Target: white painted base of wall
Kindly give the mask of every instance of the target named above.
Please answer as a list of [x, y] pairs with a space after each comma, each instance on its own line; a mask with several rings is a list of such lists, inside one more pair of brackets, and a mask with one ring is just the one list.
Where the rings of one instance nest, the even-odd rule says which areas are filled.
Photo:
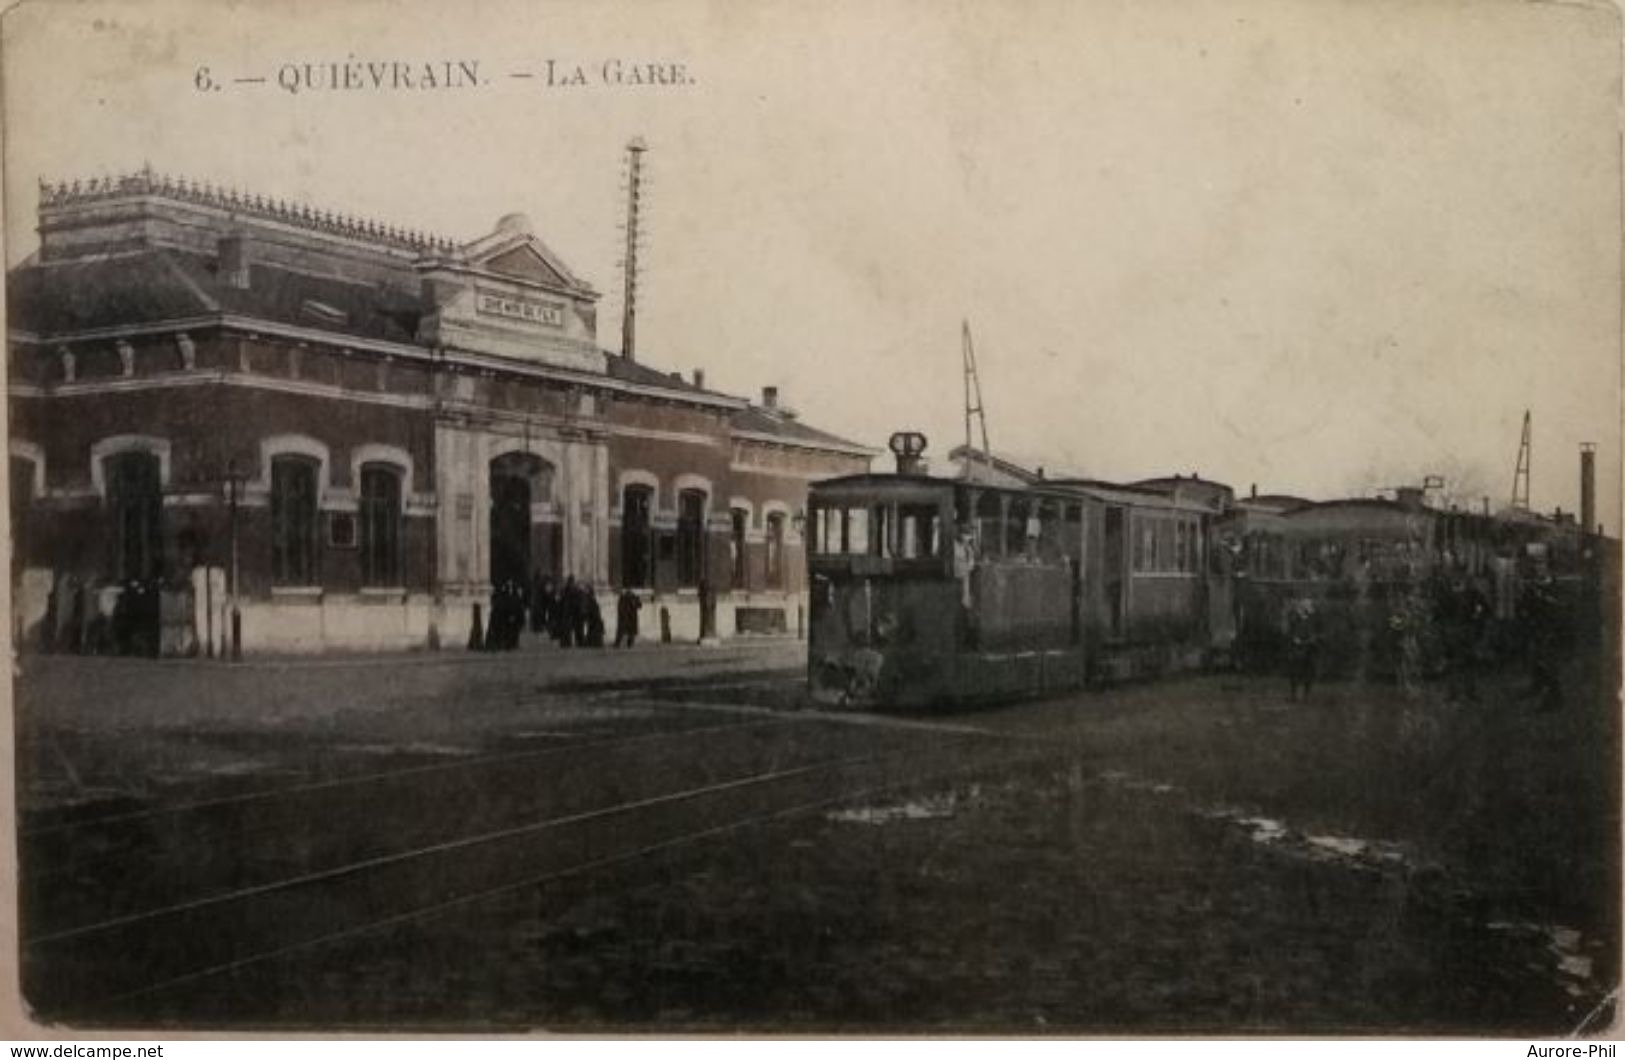
[[[489, 596], [451, 596], [437, 604], [429, 594], [345, 594], [316, 592], [239, 601], [243, 655], [293, 655], [341, 652], [467, 651], [475, 603], [480, 606], [482, 628], [489, 625]], [[192, 573], [191, 637], [184, 644], [164, 642], [167, 654], [205, 654], [212, 639], [216, 657], [229, 653], [231, 602], [225, 590], [225, 571], [199, 568]], [[663, 611], [673, 644], [699, 644], [702, 621], [697, 593], [659, 595], [643, 594], [644, 606], [639, 615], [639, 642], [660, 643]], [[718, 599], [715, 632], [723, 643], [736, 636], [738, 608], [783, 609], [786, 632], [793, 637], [804, 630], [806, 594], [756, 593]], [[13, 592], [13, 629], [23, 645], [38, 645], [53, 580], [51, 569], [26, 569]], [[609, 641], [615, 636], [616, 595], [602, 592], [598, 597]]]
[[324, 594], [304, 599], [245, 600], [241, 604], [243, 654], [301, 654], [328, 651], [394, 651], [423, 650], [429, 646], [431, 622], [437, 610], [428, 595], [404, 594], [379, 598]]
[[47, 614], [55, 574], [50, 568], [25, 568], [13, 586], [12, 606], [12, 624], [13, 646], [36, 646], [40, 643], [42, 631], [41, 626]]

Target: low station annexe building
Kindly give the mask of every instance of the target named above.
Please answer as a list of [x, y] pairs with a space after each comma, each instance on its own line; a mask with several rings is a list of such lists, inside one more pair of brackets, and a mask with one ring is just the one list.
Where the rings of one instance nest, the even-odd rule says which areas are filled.
[[808, 482], [867, 470], [874, 451], [803, 424], [765, 387], [760, 405], [600, 349], [594, 309], [599, 295], [540, 240], [522, 215], [506, 215], [489, 235], [463, 244], [143, 173], [40, 188], [39, 250], [8, 275], [10, 454], [15, 635], [24, 647], [109, 651], [123, 593], [150, 593], [151, 649], [172, 655], [226, 651], [231, 597], [239, 607], [244, 653], [462, 647], [494, 587], [542, 573], [592, 584], [613, 624], [615, 590], [629, 586], [644, 596], [643, 635], [658, 635], [663, 612], [675, 640], [700, 637], [702, 588], [715, 599], [716, 633], [795, 631], [805, 599], [803, 537]]

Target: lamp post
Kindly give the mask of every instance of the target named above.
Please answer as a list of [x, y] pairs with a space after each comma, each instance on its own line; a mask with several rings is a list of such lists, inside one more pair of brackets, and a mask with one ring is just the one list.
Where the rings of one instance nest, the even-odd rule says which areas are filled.
[[230, 603], [230, 661], [238, 663], [241, 659], [241, 620], [238, 596], [239, 578], [239, 553], [238, 520], [239, 483], [246, 477], [238, 471], [235, 460], [229, 460], [227, 468], [230, 564], [229, 571], [228, 596]]
[[[809, 551], [806, 536], [808, 518], [805, 508], [798, 508], [791, 518], [791, 525], [801, 546], [802, 569], [807, 570], [807, 559]], [[805, 604], [798, 598], [796, 612], [796, 635], [798, 640], [805, 640]], [[805, 591], [805, 583], [802, 590]]]

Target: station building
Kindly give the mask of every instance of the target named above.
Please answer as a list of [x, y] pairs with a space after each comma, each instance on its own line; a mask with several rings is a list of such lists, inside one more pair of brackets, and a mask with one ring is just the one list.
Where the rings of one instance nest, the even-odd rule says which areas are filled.
[[238, 605], [245, 653], [461, 647], [494, 585], [529, 582], [538, 572], [591, 584], [613, 624], [615, 590], [631, 587], [644, 597], [643, 635], [658, 634], [662, 612], [675, 640], [701, 635], [701, 595], [714, 600], [716, 633], [794, 631], [805, 597], [802, 537], [809, 481], [868, 470], [872, 450], [810, 426], [779, 404], [770, 386], [755, 403], [601, 349], [595, 317], [598, 295], [515, 213], [473, 242], [457, 242], [143, 173], [40, 187], [39, 250], [7, 276], [14, 629], [22, 644], [104, 650], [120, 597], [135, 587], [153, 596], [164, 654], [223, 651], [230, 603]]

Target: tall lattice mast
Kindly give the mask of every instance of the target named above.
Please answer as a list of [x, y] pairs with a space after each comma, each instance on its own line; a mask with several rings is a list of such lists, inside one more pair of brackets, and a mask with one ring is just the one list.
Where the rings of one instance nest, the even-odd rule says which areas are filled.
[[642, 137], [635, 137], [627, 144], [628, 160], [627, 210], [625, 226], [626, 242], [622, 264], [624, 284], [622, 343], [622, 357], [635, 362], [636, 305], [642, 173], [642, 156], [648, 147]]
[[965, 447], [964, 478], [971, 478], [972, 457], [972, 419], [974, 415], [980, 426], [981, 446], [984, 462], [990, 465], [991, 459], [983, 402], [971, 333], [967, 320], [962, 322], [962, 342], [965, 402]]
[[1531, 430], [1531, 416], [1528, 409], [1524, 413], [1521, 438], [1514, 475], [1511, 502], [1511, 507], [1518, 511], [1528, 511], [1530, 506]]

